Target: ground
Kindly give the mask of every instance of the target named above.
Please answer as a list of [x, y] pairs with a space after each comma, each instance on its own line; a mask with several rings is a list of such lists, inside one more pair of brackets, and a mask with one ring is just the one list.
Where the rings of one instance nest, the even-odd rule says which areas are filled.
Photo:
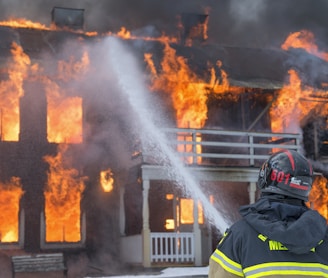
[[[72, 256], [68, 258], [67, 265], [68, 267], [67, 278], [125, 278], [135, 277], [140, 278], [144, 277], [151, 278], [156, 277], [161, 278], [172, 277], [177, 277], [181, 278], [190, 277], [200, 278], [207, 277], [208, 267], [179, 267], [157, 268], [130, 267], [126, 268], [114, 268], [103, 270], [106, 268], [94, 265], [88, 260], [86, 256], [80, 254], [79, 256]], [[65, 276], [63, 272], [30, 273], [19, 273], [13, 274], [11, 259], [8, 253], [0, 252], [0, 278], [53, 278], [64, 278]]]

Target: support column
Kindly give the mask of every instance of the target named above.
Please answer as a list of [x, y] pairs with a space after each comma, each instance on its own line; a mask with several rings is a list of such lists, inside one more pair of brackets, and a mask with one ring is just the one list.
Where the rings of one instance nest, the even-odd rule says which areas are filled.
[[194, 239], [195, 260], [195, 266], [201, 266], [202, 264], [202, 245], [201, 232], [198, 221], [198, 200], [194, 200], [194, 211], [193, 215], [194, 221], [193, 225]]
[[150, 267], [151, 265], [150, 250], [150, 243], [151, 245], [150, 238], [149, 217], [149, 203], [148, 198], [150, 185], [150, 181], [148, 180], [143, 180], [143, 211], [142, 209], [143, 215], [143, 226], [142, 230], [143, 248], [143, 266], [146, 267]]
[[121, 186], [120, 187], [120, 192], [119, 190], [120, 198], [119, 212], [119, 216], [120, 234], [121, 236], [125, 236], [125, 209], [124, 200], [125, 186], [123, 185]]
[[249, 192], [249, 196], [250, 204], [253, 204], [255, 202], [256, 198], [256, 189], [257, 187], [255, 182], [250, 182], [248, 190]]

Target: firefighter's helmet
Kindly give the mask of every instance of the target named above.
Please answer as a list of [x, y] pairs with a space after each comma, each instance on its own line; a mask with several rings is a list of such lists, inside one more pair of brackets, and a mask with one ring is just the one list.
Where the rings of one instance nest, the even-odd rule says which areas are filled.
[[259, 172], [258, 182], [258, 186], [261, 192], [273, 193], [288, 196], [294, 198], [300, 199], [304, 201], [308, 201], [308, 197], [312, 187], [313, 177], [313, 170], [309, 161], [301, 154], [293, 150], [285, 150], [277, 152], [270, 156], [268, 160], [264, 162]]

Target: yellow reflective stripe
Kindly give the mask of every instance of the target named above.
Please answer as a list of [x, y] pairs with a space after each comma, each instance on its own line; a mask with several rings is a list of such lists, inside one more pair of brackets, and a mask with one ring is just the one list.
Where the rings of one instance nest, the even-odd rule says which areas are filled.
[[225, 232], [222, 238], [219, 242], [218, 245], [220, 245], [228, 234], [228, 232]]
[[251, 278], [255, 278], [262, 277], [265, 275], [276, 275], [280, 274], [287, 275], [314, 276], [321, 277], [328, 277], [328, 266], [323, 264], [317, 263], [307, 263], [285, 262], [276, 262], [272, 263], [266, 263], [253, 266], [244, 269], [245, 277]]
[[227, 256], [217, 249], [216, 249], [214, 253], [212, 254], [211, 259], [220, 264], [222, 268], [223, 268], [228, 272], [236, 275], [241, 277], [245, 277], [244, 276], [241, 265], [235, 262], [229, 258]]
[[267, 239], [267, 237], [262, 234], [258, 234], [258, 238], [261, 239], [264, 243]]

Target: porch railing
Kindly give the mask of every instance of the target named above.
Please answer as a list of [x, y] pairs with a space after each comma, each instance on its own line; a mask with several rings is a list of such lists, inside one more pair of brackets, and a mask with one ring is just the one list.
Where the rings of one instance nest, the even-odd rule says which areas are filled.
[[179, 233], [168, 233], [164, 232], [160, 233], [155, 233], [151, 232], [151, 263], [177, 263], [175, 262], [183, 263], [193, 263], [195, 258], [194, 249], [194, 234], [185, 232]]

